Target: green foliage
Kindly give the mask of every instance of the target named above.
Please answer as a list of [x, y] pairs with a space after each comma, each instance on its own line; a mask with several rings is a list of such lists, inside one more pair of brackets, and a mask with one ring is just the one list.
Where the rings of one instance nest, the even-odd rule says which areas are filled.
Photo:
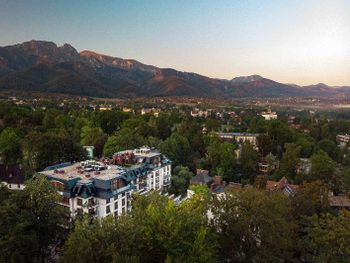
[[273, 150], [273, 144], [271, 139], [270, 136], [266, 135], [267, 134], [263, 134], [259, 136], [258, 136], [257, 140], [257, 144], [259, 148], [259, 151], [262, 156], [264, 156], [272, 152]]
[[91, 128], [87, 126], [86, 126], [82, 128], [81, 137], [81, 144], [85, 146], [94, 146], [94, 152], [97, 157], [101, 156], [103, 149], [104, 146], [107, 140], [107, 135], [103, 132], [101, 128]]
[[245, 179], [249, 179], [252, 183], [254, 180], [254, 178], [256, 174], [257, 163], [258, 159], [258, 154], [254, 149], [252, 144], [248, 141], [247, 141], [242, 144], [241, 153], [240, 163], [241, 163], [243, 178]]
[[190, 190], [192, 190], [195, 194], [200, 196], [208, 200], [211, 196], [212, 195], [208, 186], [204, 184], [201, 184], [197, 185], [192, 185], [190, 186]]
[[347, 168], [343, 169], [337, 177], [336, 184], [336, 189], [334, 189], [336, 193], [341, 194], [345, 194], [350, 193], [350, 168], [346, 167]]
[[24, 138], [23, 145], [23, 161], [28, 171], [34, 172], [43, 169], [48, 166], [59, 163], [66, 162], [78, 161], [85, 158], [85, 153], [82, 147], [78, 144], [72, 141], [70, 137], [64, 134], [47, 133], [31, 132]]
[[334, 160], [339, 160], [340, 158], [340, 151], [335, 142], [328, 139], [324, 139], [318, 142], [318, 147], [325, 152]]
[[319, 215], [319, 214], [331, 211], [330, 210], [329, 197], [329, 186], [322, 181], [318, 180], [312, 182], [303, 184], [292, 199], [293, 214], [295, 218], [301, 218], [305, 216], [311, 216], [315, 214]]
[[309, 158], [313, 153], [315, 149], [316, 145], [314, 141], [311, 137], [307, 136], [304, 134], [298, 134], [298, 138], [295, 143], [301, 147], [300, 153], [300, 157], [303, 158]]
[[66, 243], [64, 253], [62, 256], [62, 262], [183, 262], [215, 262], [215, 240], [213, 235], [207, 227], [207, 223], [205, 211], [198, 200], [194, 199], [177, 206], [169, 199], [156, 193], [146, 196], [136, 196], [133, 205], [133, 209], [130, 214], [114, 219], [111, 217], [104, 219], [101, 222], [97, 221], [90, 222], [85, 220], [78, 224]]
[[268, 123], [265, 119], [260, 116], [261, 117], [254, 117], [250, 120], [249, 125], [249, 132], [256, 133], [262, 133], [266, 132], [267, 127], [267, 123]]
[[94, 123], [103, 130], [103, 132], [107, 134], [111, 134], [120, 128], [123, 122], [129, 118], [129, 114], [119, 111], [112, 110], [114, 111], [105, 111], [95, 112], [94, 116], [92, 117], [93, 123]]
[[300, 161], [299, 157], [300, 155], [301, 147], [293, 143], [288, 143], [284, 145], [286, 150], [283, 156], [280, 165], [280, 169], [276, 174], [277, 179], [279, 179], [283, 177], [284, 176], [291, 180], [294, 180], [296, 175], [296, 171]]
[[45, 262], [53, 256], [50, 245], [57, 245], [59, 241], [59, 237], [62, 233], [62, 229], [58, 225], [64, 223], [65, 213], [56, 203], [59, 199], [57, 192], [45, 178], [40, 177], [28, 183], [25, 190], [12, 193], [8, 198], [0, 203], [0, 262]]
[[192, 172], [190, 172], [188, 168], [183, 166], [178, 166], [173, 169], [171, 179], [171, 185], [170, 192], [176, 195], [180, 195], [185, 196], [186, 194], [187, 189], [189, 185], [190, 179], [194, 176]]
[[341, 211], [338, 216], [336, 216], [329, 214], [324, 214], [319, 217], [315, 216], [304, 218], [303, 223], [303, 230], [305, 234], [302, 241], [303, 246], [305, 250], [305, 258], [307, 262], [318, 262], [341, 263], [350, 262], [350, 212], [346, 211]]
[[122, 128], [122, 129], [118, 131], [115, 135], [108, 137], [103, 149], [103, 154], [106, 156], [111, 156], [116, 152], [128, 149], [136, 148], [141, 146], [145, 144], [145, 140], [141, 135], [134, 131], [129, 128]]
[[221, 141], [213, 140], [207, 148], [207, 152], [206, 161], [210, 168], [212, 174], [219, 175], [218, 171], [224, 180], [232, 181], [236, 178], [234, 177], [235, 173], [236, 165], [235, 150], [235, 146], [231, 143], [225, 142], [221, 143]]
[[321, 151], [319, 151], [319, 152], [312, 155], [310, 159], [311, 161], [312, 168], [309, 176], [309, 180], [322, 180], [330, 184], [333, 178], [334, 170], [335, 172], [335, 165], [333, 161], [325, 152]]
[[160, 144], [160, 149], [166, 156], [172, 160], [174, 166], [180, 165], [184, 165], [188, 164], [191, 148], [187, 138], [175, 132], [171, 134], [171, 136]]
[[282, 262], [289, 259], [292, 255], [294, 226], [291, 219], [289, 200], [281, 194], [275, 193], [269, 194], [264, 191], [252, 190], [235, 190], [222, 197], [215, 199], [211, 209], [214, 219], [211, 226], [218, 232], [220, 248], [219, 254], [222, 261], [243, 262]]
[[0, 134], [0, 158], [1, 156], [0, 162], [2, 162], [5, 164], [9, 165], [18, 163], [21, 157], [21, 142], [14, 129], [10, 128], [5, 128]]
[[273, 154], [278, 153], [278, 147], [282, 147], [287, 143], [293, 142], [295, 137], [293, 130], [287, 126], [288, 125], [280, 120], [273, 120], [268, 123], [267, 132], [267, 133], [270, 137], [271, 138], [274, 149]]

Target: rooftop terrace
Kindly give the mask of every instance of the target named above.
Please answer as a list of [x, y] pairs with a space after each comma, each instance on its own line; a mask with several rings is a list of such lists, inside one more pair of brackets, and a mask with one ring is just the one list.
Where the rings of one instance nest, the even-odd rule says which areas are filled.
[[80, 162], [72, 164], [68, 163], [62, 164], [58, 166], [50, 166], [40, 173], [54, 178], [65, 180], [76, 178], [80, 178], [80, 180], [88, 181], [92, 178], [97, 178], [101, 180], [109, 180], [115, 178], [125, 173], [126, 169], [120, 166], [116, 165], [105, 165], [104, 163], [95, 161], [87, 161], [83, 162]]

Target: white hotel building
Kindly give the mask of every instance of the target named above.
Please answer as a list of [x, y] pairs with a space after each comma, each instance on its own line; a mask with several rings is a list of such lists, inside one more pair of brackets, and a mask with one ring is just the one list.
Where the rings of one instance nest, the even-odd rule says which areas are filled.
[[[112, 214], [116, 216], [126, 212], [131, 209], [131, 198], [133, 194], [137, 192], [143, 194], [149, 191], [154, 190], [166, 191], [170, 186], [171, 172], [171, 161], [159, 152], [147, 147], [133, 150], [120, 152], [115, 154], [113, 164], [95, 161], [89, 161], [74, 163], [65, 163], [48, 167], [39, 174], [45, 175], [54, 185], [62, 197], [60, 204], [68, 209], [72, 218], [80, 212], [85, 213], [89, 213], [99, 218]], [[118, 166], [115, 162], [118, 161]], [[127, 156], [127, 159], [123, 158]]]

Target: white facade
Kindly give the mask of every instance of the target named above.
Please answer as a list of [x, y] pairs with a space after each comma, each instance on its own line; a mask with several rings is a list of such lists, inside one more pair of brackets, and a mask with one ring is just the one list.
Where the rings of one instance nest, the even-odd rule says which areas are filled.
[[259, 114], [266, 120], [273, 120], [278, 118], [278, 116], [276, 112], [272, 112], [271, 109], [270, 107], [267, 112], [263, 112]]
[[[171, 172], [171, 162], [159, 152], [153, 151], [146, 147], [133, 150], [135, 164], [127, 167], [123, 167], [118, 165], [107, 165], [101, 162], [89, 161], [72, 164], [67, 163], [55, 166], [49, 167], [40, 173], [48, 177], [61, 196], [60, 204], [68, 210], [72, 219], [81, 213], [88, 213], [98, 218], [102, 218], [109, 215], [113, 215], [118, 216], [131, 210], [131, 198], [133, 193], [145, 194], [152, 190], [167, 191], [170, 186]], [[124, 154], [126, 151], [119, 153]]]
[[240, 144], [248, 141], [254, 146], [257, 146], [257, 139], [260, 134], [256, 133], [247, 133], [241, 132], [243, 133], [235, 132], [229, 133], [217, 132], [216, 134], [221, 138], [226, 139], [233, 140]]

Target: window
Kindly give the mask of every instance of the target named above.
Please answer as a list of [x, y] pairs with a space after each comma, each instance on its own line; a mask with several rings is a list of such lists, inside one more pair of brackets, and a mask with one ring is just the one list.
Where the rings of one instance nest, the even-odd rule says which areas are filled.
[[82, 199], [78, 198], [77, 200], [77, 204], [78, 206], [82, 206], [83, 204], [83, 203]]
[[124, 208], [125, 204], [125, 199], [122, 199], [122, 205]]
[[94, 199], [92, 198], [91, 197], [88, 201], [89, 206], [90, 205], [94, 205]]
[[118, 211], [115, 211], [114, 214], [114, 216], [118, 216]]
[[125, 193], [122, 193], [122, 197], [125, 197]]
[[110, 198], [106, 199], [106, 204], [110, 203], [110, 199], [108, 199]]
[[12, 187], [10, 183], [8, 186], [10, 189]]
[[108, 206], [110, 205], [106, 206], [106, 214], [109, 214], [110, 212], [110, 206]]
[[17, 184], [17, 188], [20, 188], [20, 184]]
[[115, 179], [117, 180], [113, 180], [111, 184], [112, 190], [118, 189], [124, 187], [125, 185], [124, 181], [121, 179]]
[[114, 204], [115, 210], [119, 209], [118, 208], [118, 202], [117, 200]]

